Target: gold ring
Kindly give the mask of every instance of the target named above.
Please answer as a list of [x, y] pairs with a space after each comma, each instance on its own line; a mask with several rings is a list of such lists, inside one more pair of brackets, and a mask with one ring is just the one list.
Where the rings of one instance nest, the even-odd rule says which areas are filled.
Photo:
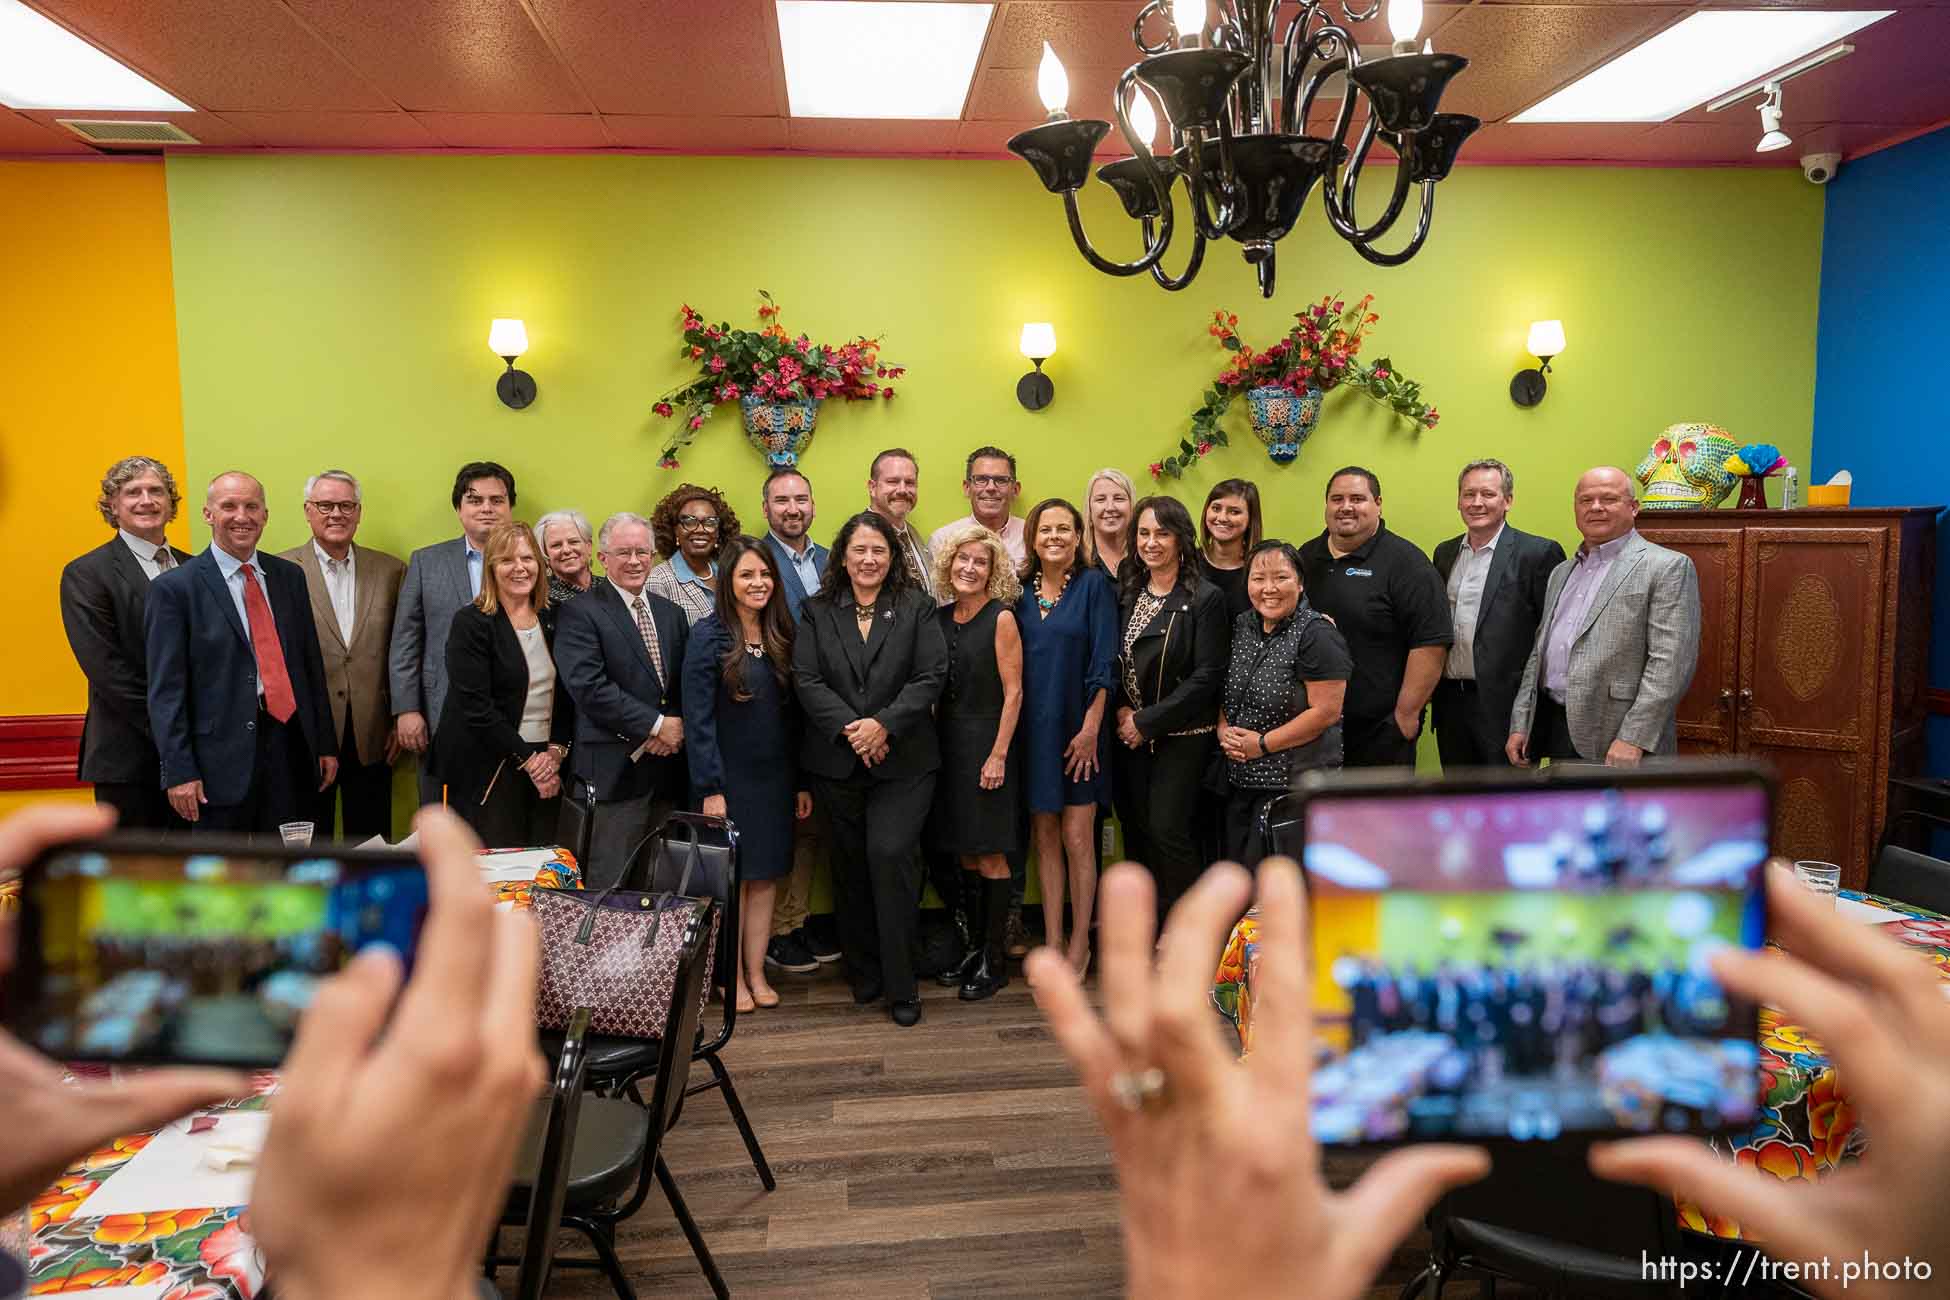
[[1130, 1112], [1161, 1107], [1167, 1100], [1167, 1080], [1162, 1068], [1153, 1067], [1140, 1071], [1120, 1071], [1110, 1079], [1110, 1089], [1121, 1107]]

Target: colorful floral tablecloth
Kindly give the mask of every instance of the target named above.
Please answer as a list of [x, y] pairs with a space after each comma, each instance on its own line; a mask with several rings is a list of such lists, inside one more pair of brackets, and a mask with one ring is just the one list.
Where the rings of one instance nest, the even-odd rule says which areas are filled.
[[[1843, 1083], [1817, 1040], [1805, 1028], [1785, 1020], [1777, 1010], [1762, 1008], [1759, 1026], [1760, 1063], [1765, 1091], [1761, 1113], [1753, 1129], [1730, 1138], [1710, 1139], [1710, 1146], [1740, 1163], [1784, 1180], [1816, 1181], [1842, 1165], [1860, 1157], [1868, 1142]], [[1212, 995], [1215, 1006], [1237, 1027], [1243, 1052], [1251, 1049], [1254, 974], [1258, 955], [1259, 920], [1251, 911], [1236, 924], [1223, 952]], [[1937, 967], [1939, 977], [1950, 985], [1950, 917], [1887, 898], [1844, 889], [1839, 897], [1895, 914], [1880, 927], [1892, 937], [1915, 948]], [[1684, 1228], [1733, 1240], [1744, 1236], [1738, 1222], [1681, 1199], [1677, 1208]]]
[[[249, 1232], [247, 1205], [163, 1208], [90, 1216], [86, 1206], [164, 1130], [121, 1138], [75, 1163], [28, 1207], [24, 1229], [30, 1296], [84, 1292], [108, 1300], [253, 1300], [264, 1287], [264, 1260]], [[573, 855], [561, 848], [486, 851], [479, 855], [483, 878], [502, 906], [527, 908], [535, 885], [580, 889], [582, 877]], [[197, 1114], [220, 1119], [226, 1112], [266, 1110], [277, 1089], [277, 1075], [264, 1071], [253, 1078], [257, 1088], [251, 1097]], [[0, 1248], [16, 1248], [21, 1224], [0, 1224]], [[104, 1077], [107, 1067], [71, 1066], [73, 1077]]]

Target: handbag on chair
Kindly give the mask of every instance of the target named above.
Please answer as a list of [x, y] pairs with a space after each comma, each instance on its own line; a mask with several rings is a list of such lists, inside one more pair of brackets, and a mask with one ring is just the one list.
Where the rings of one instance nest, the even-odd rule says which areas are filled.
[[[692, 855], [672, 891], [647, 893], [613, 887], [600, 892], [546, 888], [534, 890], [532, 912], [541, 930], [541, 960], [537, 999], [538, 1024], [545, 1029], [565, 1029], [578, 1006], [591, 1008], [591, 1028], [600, 1033], [636, 1038], [662, 1037], [688, 921], [701, 909], [708, 911], [707, 951], [715, 952], [723, 909], [712, 898], [690, 896], [691, 878], [704, 857], [693, 832]], [[700, 992], [700, 1008], [708, 991], [708, 986]]]

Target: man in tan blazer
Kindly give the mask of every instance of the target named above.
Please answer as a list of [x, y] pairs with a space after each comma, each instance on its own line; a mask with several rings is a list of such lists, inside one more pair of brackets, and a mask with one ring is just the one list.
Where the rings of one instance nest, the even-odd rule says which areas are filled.
[[1689, 557], [1645, 540], [1634, 530], [1638, 504], [1631, 481], [1620, 469], [1605, 467], [1590, 470], [1578, 480], [1573, 502], [1583, 543], [1576, 555], [1557, 566], [1548, 579], [1539, 629], [1513, 707], [1505, 755], [1519, 767], [1541, 758], [1632, 766], [1648, 753], [1670, 758], [1676, 751], [1676, 708], [1691, 683], [1697, 657], [1701, 611], [1697, 573]]
[[399, 751], [388, 676], [388, 654], [396, 605], [405, 570], [401, 559], [353, 543], [363, 510], [358, 481], [344, 470], [328, 470], [307, 480], [303, 507], [313, 540], [282, 554], [304, 570], [325, 669], [328, 700], [339, 731], [340, 764], [336, 781], [318, 794], [313, 818], [318, 840], [329, 838], [342, 805], [343, 837], [352, 843], [391, 833], [391, 765]]

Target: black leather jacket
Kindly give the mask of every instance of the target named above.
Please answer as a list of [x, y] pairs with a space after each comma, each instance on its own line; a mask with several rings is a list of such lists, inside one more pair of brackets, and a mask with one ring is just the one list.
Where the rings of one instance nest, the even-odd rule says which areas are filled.
[[[1120, 655], [1115, 706], [1133, 707], [1127, 686], [1134, 676], [1137, 692], [1135, 725], [1147, 740], [1217, 723], [1230, 652], [1230, 627], [1224, 594], [1213, 584], [1201, 581], [1189, 591], [1182, 575], [1162, 606], [1134, 640], [1128, 657]], [[1135, 603], [1134, 598], [1122, 602], [1123, 631], [1128, 629]]]

